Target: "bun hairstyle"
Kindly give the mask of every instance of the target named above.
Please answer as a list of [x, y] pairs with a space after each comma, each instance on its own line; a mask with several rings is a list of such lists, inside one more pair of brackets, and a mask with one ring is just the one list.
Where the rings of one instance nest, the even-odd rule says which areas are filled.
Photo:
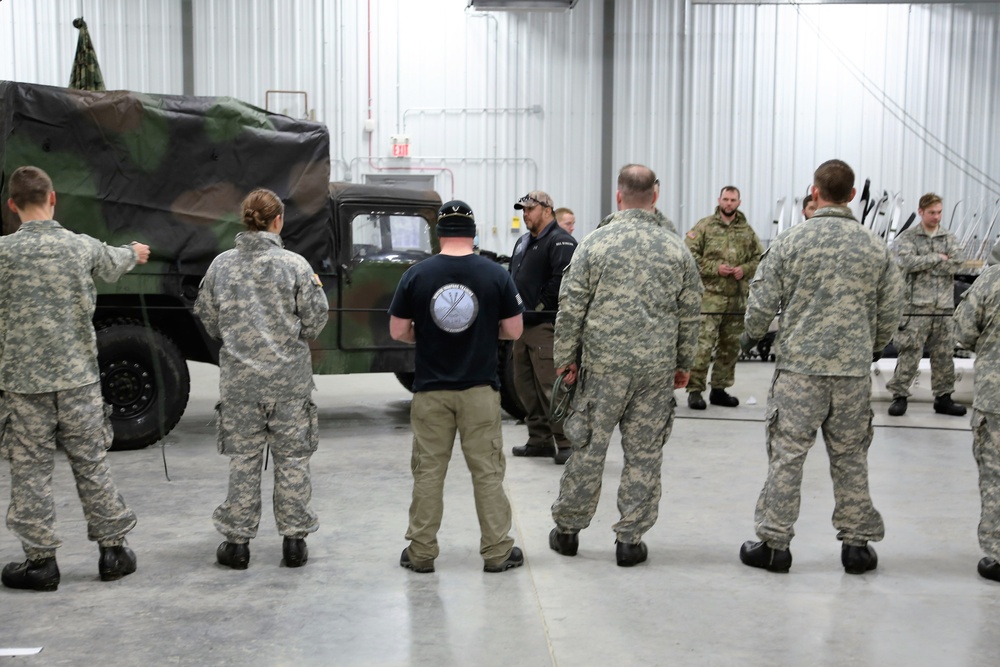
[[261, 188], [251, 191], [243, 201], [241, 206], [243, 223], [249, 231], [266, 231], [275, 218], [284, 213], [284, 206], [279, 197], [273, 191]]

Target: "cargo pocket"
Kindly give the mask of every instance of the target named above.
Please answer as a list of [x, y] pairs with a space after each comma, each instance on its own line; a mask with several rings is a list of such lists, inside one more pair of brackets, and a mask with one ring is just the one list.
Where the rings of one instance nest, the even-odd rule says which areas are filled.
[[113, 414], [113, 405], [102, 401], [103, 417], [100, 434], [103, 436], [103, 443], [106, 450], [109, 450], [113, 444], [114, 435], [113, 424], [111, 418]]
[[502, 438], [496, 438], [491, 441], [492, 446], [491, 459], [493, 466], [494, 474], [502, 482], [505, 475], [505, 458], [503, 452], [503, 442]]
[[971, 424], [973, 436], [973, 453], [977, 468], [981, 469], [983, 462], [982, 447], [991, 441], [987, 420], [984, 414], [974, 409]]
[[779, 412], [776, 406], [769, 404], [766, 410], [765, 417], [766, 447], [769, 460], [772, 454], [772, 443], [778, 432], [778, 422]]
[[868, 414], [868, 419], [866, 435], [866, 439], [865, 452], [867, 453], [870, 448], [874, 435], [873, 421], [874, 419], [874, 411], [869, 407]]
[[223, 421], [222, 408], [222, 403], [218, 402], [215, 406], [215, 419], [217, 430], [217, 449], [220, 454], [226, 454], [226, 443], [228, 438], [228, 434]]
[[307, 399], [295, 416], [296, 423], [288, 431], [298, 434], [291, 443], [287, 443], [289, 449], [287, 456], [301, 458], [310, 456], [317, 450], [319, 440], [318, 417], [318, 409], [311, 399]]
[[6, 442], [6, 433], [10, 418], [10, 414], [3, 398], [0, 394], [0, 459], [4, 459], [9, 460], [10, 456], [9, 448]]

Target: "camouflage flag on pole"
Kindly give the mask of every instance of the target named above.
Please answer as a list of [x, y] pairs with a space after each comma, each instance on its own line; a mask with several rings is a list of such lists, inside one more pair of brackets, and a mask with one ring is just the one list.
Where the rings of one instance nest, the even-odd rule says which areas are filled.
[[104, 82], [100, 67], [86, 23], [81, 16], [73, 21], [73, 26], [79, 30], [78, 41], [70, 79], [69, 87], [80, 90], [101, 91], [105, 90]]

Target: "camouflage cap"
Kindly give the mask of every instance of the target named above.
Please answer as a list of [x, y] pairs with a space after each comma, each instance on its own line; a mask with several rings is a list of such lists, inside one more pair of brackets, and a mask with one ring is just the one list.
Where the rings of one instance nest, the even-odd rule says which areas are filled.
[[545, 191], [535, 190], [520, 198], [514, 205], [514, 209], [529, 209], [538, 206], [553, 208], [554, 204], [552, 199]]

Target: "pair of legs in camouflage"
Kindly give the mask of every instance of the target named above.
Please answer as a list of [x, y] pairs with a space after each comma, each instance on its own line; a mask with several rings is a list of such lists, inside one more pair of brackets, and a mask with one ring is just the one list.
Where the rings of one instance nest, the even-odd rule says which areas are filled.
[[612, 527], [620, 543], [637, 544], [656, 521], [661, 490], [662, 449], [670, 434], [674, 417], [674, 373], [670, 372], [638, 376], [586, 373], [581, 376], [565, 429], [575, 448], [561, 479], [559, 495], [552, 507], [552, 516], [561, 533], [577, 532], [589, 526], [598, 505], [606, 457], [611, 437], [616, 426], [620, 429], [624, 461], [618, 493], [618, 507], [621, 519]]
[[99, 382], [77, 388], [38, 394], [21, 394], [6, 392], [3, 400], [10, 414], [2, 439], [10, 462], [11, 476], [11, 500], [7, 516], [7, 526], [20, 539], [29, 561], [52, 557], [61, 543], [55, 531], [55, 508], [52, 490], [55, 451], [58, 444], [64, 448], [72, 470], [88, 527], [88, 538], [105, 547], [120, 546], [125, 536], [136, 524], [136, 516], [126, 504], [113, 482], [105, 453], [113, 439], [112, 429]]
[[872, 440], [871, 377], [812, 376], [779, 370], [774, 375], [769, 394], [766, 419], [766, 430], [769, 465], [767, 479], [757, 502], [755, 514], [756, 534], [773, 549], [786, 550], [794, 535], [794, 524], [799, 515], [803, 464], [821, 428], [829, 457], [835, 504], [832, 522], [838, 533], [837, 538], [850, 546], [859, 546], [884, 538], [884, 526], [881, 516], [873, 506], [869, 491], [867, 453]]
[[[724, 390], [735, 383], [735, 367], [740, 353], [739, 338], [744, 329], [742, 314], [746, 307], [746, 299], [740, 296], [730, 297], [706, 294], [702, 304], [702, 311], [710, 314], [703, 314], [698, 342], [698, 350], [687, 387], [687, 393], [705, 391], [711, 364], [711, 387]], [[739, 313], [735, 315], [724, 315], [719, 313]]]
[[981, 504], [981, 517], [978, 528], [978, 537], [980, 546], [985, 556], [1000, 561], [1000, 415], [972, 410], [973, 453], [978, 467]]
[[217, 405], [218, 450], [231, 458], [227, 499], [213, 513], [214, 526], [232, 543], [245, 543], [256, 536], [261, 515], [261, 476], [266, 446], [270, 447], [274, 468], [273, 509], [279, 533], [285, 537], [302, 538], [318, 529], [318, 518], [310, 507], [311, 495], [310, 459], [318, 444], [318, 423], [316, 406], [310, 398], [289, 401], [267, 402], [224, 402]]
[[898, 352], [898, 356], [894, 374], [886, 386], [893, 396], [909, 397], [910, 393], [909, 389], [918, 370], [920, 360], [926, 345], [930, 356], [931, 374], [931, 391], [935, 397], [953, 393], [955, 383], [954, 350], [955, 345], [950, 311], [911, 315], [904, 318], [893, 340]]
[[525, 422], [528, 429], [527, 446], [551, 450], [554, 441], [557, 449], [567, 449], [572, 446], [564, 434], [562, 422], [550, 422], [549, 415], [552, 393], [556, 377], [553, 361], [554, 324], [544, 323], [525, 327], [522, 336], [513, 343], [513, 363], [515, 391], [526, 413]]
[[501, 430], [499, 393], [490, 386], [479, 386], [463, 390], [420, 391], [414, 394], [411, 406], [411, 424], [413, 432], [413, 446], [411, 462], [413, 488], [406, 539], [411, 540], [408, 548], [410, 561], [417, 567], [429, 567], [440, 552], [437, 537], [443, 514], [443, 492], [445, 479], [457, 432], [463, 453], [472, 478], [475, 503], [481, 531], [480, 552], [486, 566], [497, 565], [507, 560], [514, 546], [514, 540], [509, 536], [512, 520], [511, 507], [504, 491], [505, 463]]

